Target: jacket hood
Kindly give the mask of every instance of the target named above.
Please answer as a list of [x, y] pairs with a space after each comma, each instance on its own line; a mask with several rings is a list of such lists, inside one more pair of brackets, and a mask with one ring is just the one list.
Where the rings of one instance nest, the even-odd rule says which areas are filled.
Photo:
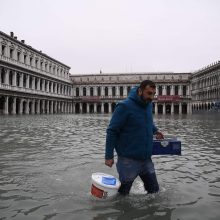
[[132, 100], [138, 104], [139, 105], [143, 107], [146, 107], [147, 105], [147, 103], [143, 101], [139, 95], [138, 94], [138, 88], [140, 87], [135, 86], [137, 87], [132, 88], [129, 94], [128, 98]]

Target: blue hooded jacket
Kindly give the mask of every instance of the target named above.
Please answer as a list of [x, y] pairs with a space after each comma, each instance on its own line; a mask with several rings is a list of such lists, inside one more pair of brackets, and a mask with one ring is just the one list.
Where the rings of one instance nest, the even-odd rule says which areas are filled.
[[114, 156], [114, 148], [119, 156], [130, 158], [138, 160], [144, 160], [150, 158], [152, 154], [153, 138], [153, 134], [158, 130], [153, 122], [152, 111], [152, 103], [145, 103], [137, 93], [138, 87], [134, 87], [131, 91], [128, 98], [123, 101], [118, 103], [116, 107], [107, 130], [106, 142], [105, 159], [112, 159]]

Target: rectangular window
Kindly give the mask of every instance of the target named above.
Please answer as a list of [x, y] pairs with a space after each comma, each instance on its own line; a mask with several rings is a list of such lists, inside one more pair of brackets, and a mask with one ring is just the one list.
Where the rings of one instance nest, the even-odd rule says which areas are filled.
[[17, 52], [17, 60], [20, 61], [20, 52]]
[[32, 62], [33, 58], [31, 56], [30, 58], [30, 65], [32, 65]]
[[27, 55], [24, 55], [24, 63], [26, 64]]
[[179, 87], [177, 86], [175, 86], [175, 95], [179, 95], [179, 91], [178, 93]]
[[38, 65], [38, 60], [35, 60], [35, 66], [37, 69]]
[[10, 49], [10, 57], [12, 60], [13, 56], [13, 49]]
[[186, 96], [186, 89], [187, 91], [186, 87], [187, 88], [184, 84], [183, 89], [183, 96]]
[[5, 55], [6, 49], [6, 46], [2, 45], [2, 55], [6, 56]]

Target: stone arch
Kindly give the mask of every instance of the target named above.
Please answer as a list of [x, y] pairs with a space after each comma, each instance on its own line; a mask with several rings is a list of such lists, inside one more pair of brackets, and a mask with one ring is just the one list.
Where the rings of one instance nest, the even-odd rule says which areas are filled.
[[187, 103], [182, 103], [182, 114], [187, 114]]
[[80, 103], [76, 103], [75, 108], [75, 113], [78, 113], [76, 114], [80, 113]]
[[6, 72], [5, 68], [2, 68], [1, 71], [1, 76], [0, 81], [1, 83], [5, 83], [6, 76]]
[[116, 103], [112, 103], [111, 105], [111, 109], [112, 113], [113, 113], [116, 107]]
[[87, 113], [87, 103], [83, 103], [82, 106], [82, 113]]
[[158, 114], [163, 114], [163, 104], [158, 104]]
[[101, 104], [99, 104], [101, 103], [97, 104], [97, 113], [101, 113]]
[[109, 113], [109, 104], [108, 103], [104, 103], [104, 113]]
[[94, 104], [89, 104], [89, 113], [94, 113]]
[[4, 113], [5, 101], [5, 97], [4, 96], [0, 96], [0, 114], [3, 114]]
[[166, 114], [171, 114], [171, 104], [166, 104], [165, 106], [165, 110]]
[[13, 108], [14, 98], [10, 96], [8, 100], [8, 113], [11, 114], [13, 113]]

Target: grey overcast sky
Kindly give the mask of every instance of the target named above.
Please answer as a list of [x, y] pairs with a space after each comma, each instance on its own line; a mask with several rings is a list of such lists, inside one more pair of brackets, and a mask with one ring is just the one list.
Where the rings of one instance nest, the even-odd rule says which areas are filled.
[[196, 70], [214, 62], [220, 59], [220, 0], [37, 0], [0, 0], [0, 30], [8, 34], [13, 31], [19, 40], [25, 39], [27, 44], [72, 67], [69, 73], [74, 74], [98, 73], [101, 69], [103, 73], [138, 72], [164, 72], [168, 71], [179, 72], [187, 72]]

